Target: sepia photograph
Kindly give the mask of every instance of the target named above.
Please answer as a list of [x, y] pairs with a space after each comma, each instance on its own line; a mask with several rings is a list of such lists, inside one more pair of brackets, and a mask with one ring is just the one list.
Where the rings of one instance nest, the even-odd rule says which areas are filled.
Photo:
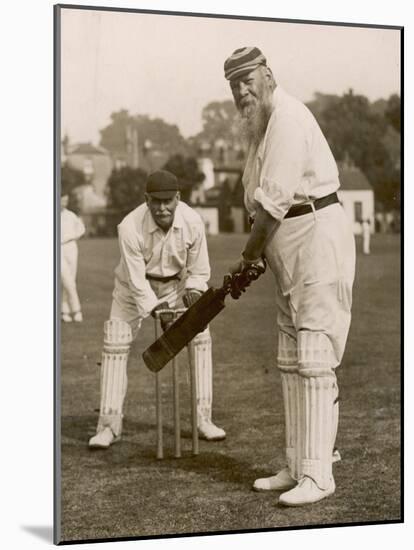
[[55, 544], [164, 538], [403, 523], [402, 244], [403, 26], [258, 17], [254, 15], [226, 15], [74, 5], [54, 5], [55, 256]]

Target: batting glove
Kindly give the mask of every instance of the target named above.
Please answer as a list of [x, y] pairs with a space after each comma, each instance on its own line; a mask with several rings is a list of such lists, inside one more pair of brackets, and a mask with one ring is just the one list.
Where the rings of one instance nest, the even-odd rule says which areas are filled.
[[184, 296], [183, 297], [183, 301], [186, 308], [187, 308], [191, 307], [200, 297], [204, 293], [200, 291], [195, 289], [187, 289]]
[[253, 266], [264, 272], [265, 270], [265, 264], [262, 258], [260, 258], [253, 260], [246, 260], [242, 254], [239, 259], [235, 263], [230, 266], [229, 270], [229, 274], [233, 276], [233, 275], [242, 273], [245, 270]]

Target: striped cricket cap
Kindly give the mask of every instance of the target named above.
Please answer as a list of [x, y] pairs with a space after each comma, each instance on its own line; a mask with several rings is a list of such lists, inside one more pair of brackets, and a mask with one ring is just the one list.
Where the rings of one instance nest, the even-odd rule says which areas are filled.
[[266, 65], [266, 59], [260, 50], [256, 47], [245, 47], [235, 50], [229, 58], [225, 61], [224, 66], [225, 77], [228, 81], [239, 77], [253, 70], [260, 65]]

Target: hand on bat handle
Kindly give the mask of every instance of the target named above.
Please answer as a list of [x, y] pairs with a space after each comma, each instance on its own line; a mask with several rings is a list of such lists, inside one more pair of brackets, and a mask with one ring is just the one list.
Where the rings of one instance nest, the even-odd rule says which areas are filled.
[[244, 267], [240, 273], [234, 273], [233, 275], [225, 277], [225, 284], [229, 285], [230, 294], [233, 299], [238, 299], [248, 286], [261, 275], [265, 272], [266, 266], [265, 260], [262, 259], [255, 263], [252, 263]]

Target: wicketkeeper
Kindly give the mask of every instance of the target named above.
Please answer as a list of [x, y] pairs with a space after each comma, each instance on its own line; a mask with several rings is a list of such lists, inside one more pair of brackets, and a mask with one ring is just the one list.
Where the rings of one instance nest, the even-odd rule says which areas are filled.
[[253, 487], [257, 490], [274, 490], [282, 492], [279, 502], [290, 507], [313, 503], [331, 495], [335, 491], [332, 464], [337, 457], [334, 448], [338, 419], [338, 389], [335, 371], [343, 356], [351, 318], [352, 287], [355, 267], [355, 245], [351, 226], [338, 199], [337, 192], [340, 185], [335, 160], [316, 120], [306, 106], [283, 90], [276, 82], [263, 54], [258, 48], [246, 47], [237, 50], [225, 61], [224, 68], [240, 116], [241, 130], [248, 144], [248, 155], [243, 177], [246, 208], [254, 221], [250, 236], [239, 260], [229, 268], [230, 273], [240, 273], [246, 266], [258, 263], [263, 256], [275, 277], [275, 298], [277, 310], [278, 338], [277, 365], [281, 374], [284, 401], [286, 436], [286, 466], [273, 476], [256, 480]]
[[[148, 177], [146, 189], [146, 202], [138, 207], [125, 217], [118, 227], [119, 242], [121, 257], [120, 262], [115, 271], [115, 283], [110, 318], [104, 325], [104, 344], [101, 371], [101, 392], [100, 411], [96, 435], [89, 440], [89, 447], [106, 448], [121, 438], [123, 405], [127, 389], [127, 362], [131, 343], [136, 337], [143, 320], [159, 309], [170, 309], [192, 305], [207, 288], [207, 281], [211, 278], [204, 224], [200, 216], [186, 204], [181, 202], [177, 178], [172, 173], [165, 171], [156, 171]], [[212, 423], [212, 360], [210, 331], [208, 327], [193, 340], [193, 359], [196, 371], [198, 432], [201, 438], [209, 440], [220, 440], [225, 438], [225, 431]], [[160, 318], [162, 327], [167, 329], [172, 317], [167, 310]]]

